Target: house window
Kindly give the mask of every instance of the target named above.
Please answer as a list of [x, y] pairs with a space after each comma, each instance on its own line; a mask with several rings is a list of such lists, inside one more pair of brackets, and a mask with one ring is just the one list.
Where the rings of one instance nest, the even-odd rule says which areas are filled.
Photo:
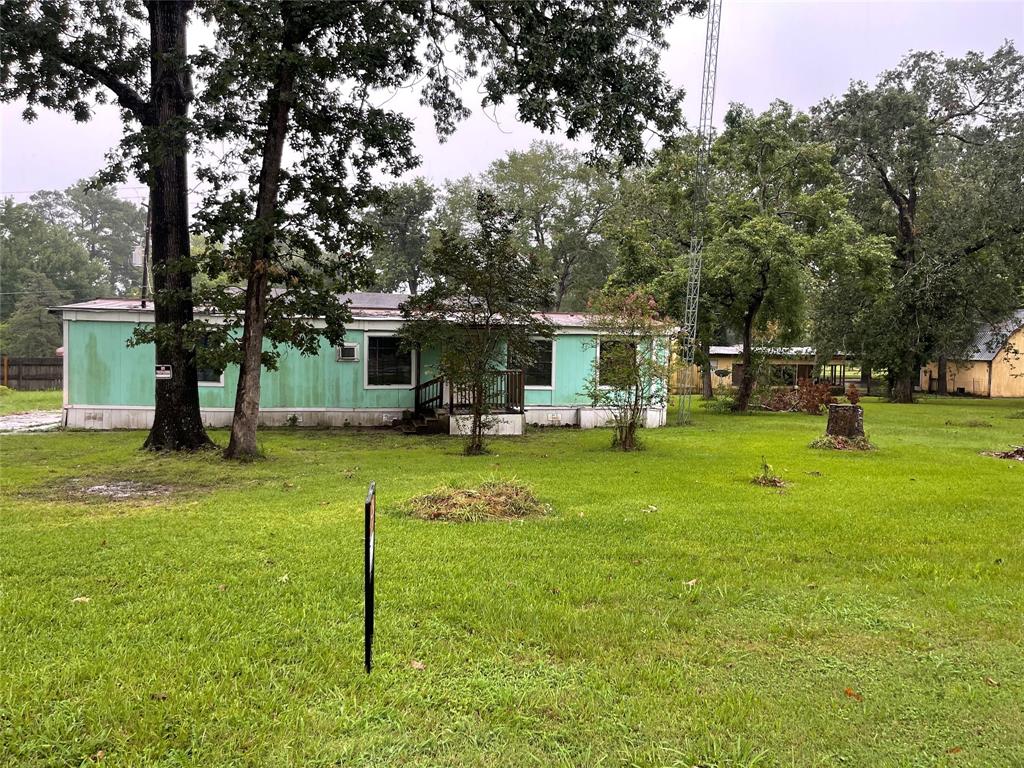
[[636, 344], [619, 340], [602, 340], [599, 345], [598, 352], [598, 381], [601, 386], [605, 387], [629, 388], [633, 383], [629, 374], [631, 369], [636, 366]]
[[395, 336], [368, 336], [367, 341], [367, 374], [366, 381], [368, 386], [412, 386], [412, 351], [401, 349], [400, 339]]
[[[223, 368], [205, 367], [199, 367], [197, 370], [197, 380], [200, 385], [215, 386], [223, 386]], [[197, 346], [197, 357], [202, 359], [204, 355], [200, 350], [207, 349], [211, 346], [211, 340], [209, 334], [205, 334], [201, 336]]]
[[337, 362], [344, 362], [357, 361], [359, 358], [358, 353], [359, 345], [355, 343], [343, 343], [343, 344], [335, 348]]
[[536, 339], [531, 341], [531, 360], [520, 365], [510, 360], [510, 368], [522, 368], [524, 372], [524, 382], [527, 387], [551, 388], [553, 384], [553, 339]]

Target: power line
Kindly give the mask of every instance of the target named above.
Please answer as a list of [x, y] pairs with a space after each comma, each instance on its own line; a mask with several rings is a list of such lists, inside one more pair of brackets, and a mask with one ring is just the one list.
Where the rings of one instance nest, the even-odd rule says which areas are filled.
[[[41, 192], [62, 192], [69, 188], [60, 189], [49, 187], [30, 190], [0, 190], [0, 196], [19, 194], [35, 194]], [[120, 191], [131, 190], [149, 190], [148, 185], [105, 185], [101, 188], [112, 188]]]

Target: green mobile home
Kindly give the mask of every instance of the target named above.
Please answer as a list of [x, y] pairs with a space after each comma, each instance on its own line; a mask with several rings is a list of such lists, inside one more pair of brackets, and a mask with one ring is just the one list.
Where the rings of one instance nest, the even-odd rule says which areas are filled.
[[[428, 408], [447, 413], [458, 408], [458, 393], [436, 377], [437, 350], [403, 350], [396, 335], [403, 323], [399, 306], [408, 297], [402, 294], [356, 293], [339, 297], [350, 305], [353, 320], [347, 325], [344, 345], [334, 348], [323, 339], [319, 355], [307, 356], [285, 347], [277, 370], [263, 372], [260, 422], [267, 426], [386, 426], [402, 418], [403, 414]], [[67, 427], [89, 429], [148, 428], [153, 418], [156, 369], [153, 345], [128, 347], [126, 343], [135, 328], [153, 322], [152, 302], [145, 308], [138, 299], [99, 299], [54, 308], [63, 318], [64, 348], [64, 422]], [[499, 390], [497, 430], [515, 435], [527, 424], [591, 427], [606, 423], [611, 414], [592, 406], [581, 392], [600, 351], [600, 341], [582, 314], [548, 313], [555, 330], [553, 339], [539, 340], [535, 362], [524, 371], [508, 371]], [[200, 371], [200, 397], [205, 421], [209, 427], [230, 424], [238, 370], [231, 366], [225, 371]], [[647, 426], [662, 426], [665, 422], [664, 408], [651, 408]]]

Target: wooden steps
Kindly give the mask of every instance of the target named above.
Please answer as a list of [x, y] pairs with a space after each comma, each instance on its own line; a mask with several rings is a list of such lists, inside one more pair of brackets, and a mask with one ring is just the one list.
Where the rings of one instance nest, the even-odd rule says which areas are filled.
[[433, 416], [418, 414], [411, 411], [404, 411], [402, 418], [393, 420], [392, 428], [405, 434], [446, 434], [448, 430], [447, 415], [441, 412], [435, 411]]

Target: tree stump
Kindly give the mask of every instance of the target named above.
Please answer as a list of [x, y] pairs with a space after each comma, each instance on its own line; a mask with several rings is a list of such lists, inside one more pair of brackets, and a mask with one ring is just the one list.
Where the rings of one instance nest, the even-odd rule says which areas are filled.
[[829, 404], [826, 434], [833, 437], [856, 438], [865, 436], [863, 422], [863, 408], [855, 405], [837, 404]]

